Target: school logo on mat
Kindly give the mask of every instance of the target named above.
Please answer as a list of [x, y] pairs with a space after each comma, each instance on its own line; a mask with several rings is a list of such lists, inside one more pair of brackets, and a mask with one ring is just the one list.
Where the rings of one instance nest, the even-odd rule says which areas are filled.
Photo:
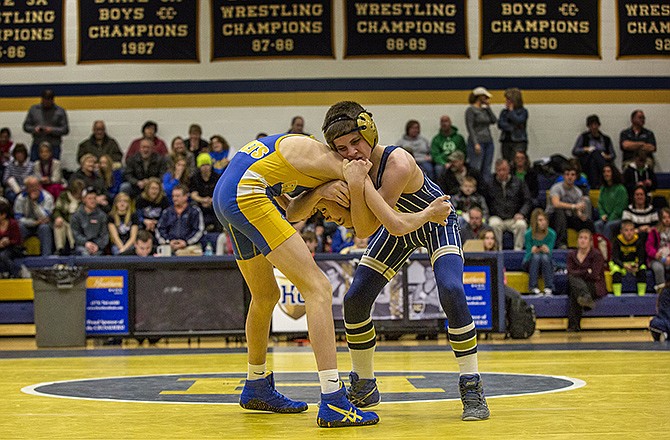
[[[245, 373], [213, 373], [209, 374], [182, 374], [99, 378], [45, 383], [28, 386], [22, 389], [24, 393], [41, 396], [80, 399], [150, 403], [237, 404], [246, 377]], [[381, 372], [377, 373], [378, 386], [382, 395], [382, 403], [416, 402], [460, 399], [458, 392], [458, 373], [452, 372]], [[576, 389], [586, 385], [582, 380], [569, 377], [502, 373], [482, 373], [487, 398], [546, 393]], [[320, 388], [317, 374], [301, 372], [275, 373], [276, 388], [293, 399], [315, 403], [320, 400]], [[342, 380], [348, 384], [348, 379], [343, 375]]]

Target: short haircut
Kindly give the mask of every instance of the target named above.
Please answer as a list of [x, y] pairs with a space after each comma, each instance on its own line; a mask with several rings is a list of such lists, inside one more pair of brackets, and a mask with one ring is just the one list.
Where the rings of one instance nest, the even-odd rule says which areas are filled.
[[189, 194], [189, 190], [187, 186], [183, 184], [179, 183], [181, 184], [178, 184], [174, 187], [173, 187], [172, 191], [177, 190], [181, 190], [184, 195], [188, 195]]
[[153, 241], [153, 234], [150, 232], [144, 229], [138, 231], [136, 239], [138, 241], [146, 242], [149, 241]]
[[640, 109], [638, 109], [634, 110], [631, 114], [631, 117], [630, 115], [631, 120], [639, 113], [644, 112]]
[[8, 136], [9, 137], [11, 138], [11, 131], [8, 127], [4, 127], [0, 129], [0, 134], [6, 133]]
[[463, 183], [470, 183], [474, 185], [476, 189], [477, 185], [477, 179], [472, 176], [468, 176], [470, 175], [463, 177]]
[[409, 131], [412, 126], [417, 125], [420, 129], [420, 125], [419, 121], [412, 119], [408, 121], [407, 122], [405, 128], [405, 134], [408, 135], [409, 135]]
[[635, 225], [633, 221], [629, 219], [625, 219], [621, 221], [621, 228], [622, 228], [627, 225], [633, 226], [634, 227]]
[[157, 133], [158, 131], [158, 127], [156, 122], [149, 120], [144, 123], [142, 127], [142, 133], [143, 133], [145, 129], [151, 126], [153, 127], [155, 132]]

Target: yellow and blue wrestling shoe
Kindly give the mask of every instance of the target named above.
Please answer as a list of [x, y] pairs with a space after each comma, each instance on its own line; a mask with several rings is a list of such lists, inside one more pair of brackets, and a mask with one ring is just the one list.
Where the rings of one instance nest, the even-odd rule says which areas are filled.
[[318, 426], [326, 428], [358, 426], [372, 425], [379, 422], [379, 418], [377, 414], [370, 411], [366, 412], [359, 409], [355, 406], [347, 399], [345, 388], [342, 383], [340, 389], [333, 393], [325, 394], [321, 393], [321, 401], [319, 405], [319, 410], [317, 418], [317, 422]]
[[475, 421], [488, 419], [490, 415], [490, 411], [487, 404], [484, 394], [482, 380], [480, 374], [465, 374], [460, 376], [459, 383], [459, 388], [463, 405], [462, 421]]
[[276, 391], [273, 372], [268, 372], [265, 378], [254, 380], [246, 380], [239, 402], [241, 407], [246, 409], [282, 413], [297, 413], [305, 411], [308, 409], [307, 403], [293, 400]]
[[350, 386], [347, 390], [347, 396], [351, 403], [360, 408], [365, 408], [374, 406], [379, 404], [381, 400], [381, 397], [377, 387], [376, 379], [360, 379], [357, 373], [352, 371], [349, 376], [350, 380]]

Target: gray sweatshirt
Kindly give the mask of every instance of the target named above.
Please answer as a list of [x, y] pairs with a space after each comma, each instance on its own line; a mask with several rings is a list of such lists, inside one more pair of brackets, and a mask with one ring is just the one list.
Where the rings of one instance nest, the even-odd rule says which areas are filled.
[[480, 108], [470, 105], [465, 112], [465, 118], [468, 135], [468, 142], [472, 144], [491, 143], [493, 140], [489, 126], [496, 123], [497, 119], [490, 107]]

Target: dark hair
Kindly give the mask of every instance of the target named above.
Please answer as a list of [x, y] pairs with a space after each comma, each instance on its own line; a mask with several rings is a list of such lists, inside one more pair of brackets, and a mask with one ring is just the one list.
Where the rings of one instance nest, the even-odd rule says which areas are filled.
[[9, 128], [8, 127], [4, 127], [0, 129], [0, 134], [5, 133], [7, 133], [8, 137], [12, 138], [11, 137], [11, 132]]
[[600, 121], [598, 116], [594, 114], [587, 117], [586, 122], [587, 127], [593, 123], [597, 123], [599, 125], [601, 125]]
[[366, 111], [359, 103], [351, 101], [340, 101], [329, 108], [324, 118], [324, 122], [322, 126], [322, 130], [326, 141], [329, 146], [334, 149], [333, 141], [340, 137], [357, 130], [357, 118], [359, 114]]
[[14, 148], [12, 152], [12, 157], [16, 158], [17, 153], [23, 152], [26, 157], [28, 157], [28, 151], [26, 145], [22, 143], [17, 143]]
[[52, 89], [46, 89], [41, 92], [41, 98], [48, 99], [54, 99], [55, 95]]
[[407, 122], [405, 128], [405, 135], [409, 135], [409, 131], [412, 126], [414, 125], [418, 125], [420, 129], [420, 125], [419, 121], [413, 119], [408, 121]]
[[632, 120], [638, 113], [643, 112], [641, 109], [637, 109], [632, 112], [630, 117], [631, 119]]
[[194, 123], [190, 125], [188, 131], [189, 134], [196, 131], [201, 135], [202, 135], [202, 129], [200, 125]]
[[209, 145], [211, 149], [213, 140], [218, 140], [222, 145], [223, 150], [225, 151], [230, 149], [230, 147], [228, 143], [224, 137], [220, 135], [217, 134], [210, 137], [210, 143]]
[[575, 162], [571, 160], [570, 159], [563, 167], [563, 173], [570, 172], [568, 171], [573, 171], [578, 174], [579, 174], [579, 168]]
[[11, 217], [11, 206], [8, 201], [7, 201], [3, 199], [1, 200], [0, 201], [0, 214], [5, 214], [6, 219]]
[[144, 123], [142, 127], [142, 133], [144, 133], [144, 130], [149, 127], [152, 126], [153, 126], [155, 132], [157, 133], [158, 131], [158, 127], [156, 122], [149, 120]]
[[609, 167], [611, 169], [612, 175], [612, 181], [611, 185], [608, 185], [604, 178], [602, 180], [603, 184], [602, 182], [603, 187], [610, 187], [622, 183], [622, 177], [621, 173], [615, 165], [611, 163], [607, 163], [603, 165], [603, 169], [601, 173], [601, 175], [605, 173], [604, 172], [605, 167]]
[[153, 241], [153, 234], [150, 232], [144, 229], [140, 230], [139, 230], [137, 234], [136, 241], [140, 241], [144, 242], [149, 241]]

